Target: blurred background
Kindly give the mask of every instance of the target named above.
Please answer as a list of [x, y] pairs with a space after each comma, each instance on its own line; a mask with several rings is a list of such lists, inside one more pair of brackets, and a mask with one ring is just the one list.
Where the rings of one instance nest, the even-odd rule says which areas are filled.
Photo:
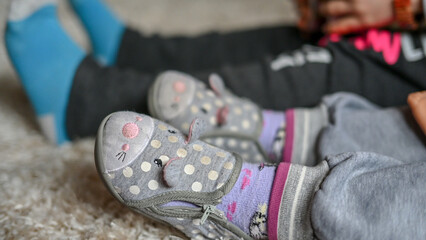
[[[147, 33], [159, 33], [165, 35], [192, 35], [210, 31], [229, 31], [237, 29], [251, 28], [258, 26], [268, 26], [294, 23], [296, 15], [292, 0], [269, 0], [265, 1], [261, 0], [106, 0], [120, 18], [135, 28]], [[84, 32], [78, 20], [69, 8], [66, 0], [59, 0], [59, 15], [62, 23], [70, 35], [82, 46], [89, 50], [88, 42]], [[10, 64], [7, 57], [3, 41], [3, 37], [8, 8], [10, 0], [0, 0], [0, 78], [11, 75], [12, 73]]]

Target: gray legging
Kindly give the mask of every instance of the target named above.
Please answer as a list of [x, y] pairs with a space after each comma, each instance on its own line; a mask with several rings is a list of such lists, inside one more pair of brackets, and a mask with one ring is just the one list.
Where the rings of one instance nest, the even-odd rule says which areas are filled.
[[[317, 109], [294, 109], [293, 118], [293, 150], [287, 161], [279, 165], [271, 197], [271, 203], [269, 211], [269, 239], [426, 239], [426, 138], [415, 123], [408, 108], [380, 109], [363, 99], [351, 94], [336, 94], [324, 98], [322, 103]], [[311, 165], [315, 164], [311, 159], [321, 160], [314, 168], [298, 164], [303, 156]]]

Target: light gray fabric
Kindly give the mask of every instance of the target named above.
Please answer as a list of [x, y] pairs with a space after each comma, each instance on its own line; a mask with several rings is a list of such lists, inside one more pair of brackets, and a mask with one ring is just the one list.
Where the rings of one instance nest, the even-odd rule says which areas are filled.
[[[149, 95], [149, 107], [151, 115], [170, 124], [186, 134], [189, 130], [190, 124], [194, 118], [203, 119], [206, 123], [205, 133], [200, 137], [204, 140], [209, 141], [214, 145], [216, 142], [221, 143], [221, 139], [227, 139], [230, 144], [215, 145], [229, 151], [244, 154], [243, 159], [246, 161], [255, 163], [269, 160], [258, 142], [259, 137], [263, 127], [261, 109], [249, 100], [237, 97], [226, 89], [221, 78], [217, 74], [212, 74], [209, 79], [210, 85], [208, 88], [204, 83], [186, 74], [174, 71], [167, 71], [158, 76], [150, 90]], [[245, 149], [240, 148], [240, 146], [246, 146], [245, 141], [251, 141], [250, 152]], [[221, 119], [227, 120], [223, 123]]]
[[322, 183], [312, 202], [312, 213], [311, 218], [316, 237], [320, 239], [411, 239], [426, 239], [426, 155], [409, 163], [373, 153], [347, 153], [334, 157], [326, 159], [330, 167], [330, 171]]
[[[174, 128], [168, 125], [153, 119], [148, 116], [131, 112], [118, 112], [110, 115], [104, 127], [103, 143], [103, 162], [107, 163], [116, 161], [126, 163], [119, 158], [119, 154], [123, 152], [122, 145], [127, 144], [130, 150], [124, 151], [128, 153], [126, 158], [133, 159], [117, 169], [107, 170], [109, 180], [122, 198], [128, 201], [142, 201], [169, 191], [171, 186], [176, 191], [212, 192], [229, 180], [236, 162], [235, 158], [229, 153], [198, 140], [194, 139], [189, 143], [185, 143], [187, 137]], [[123, 133], [128, 123], [135, 123], [141, 129], [137, 137], [131, 138], [125, 137]], [[214, 172], [214, 177], [208, 177], [210, 172]], [[137, 118], [142, 119], [138, 123]], [[138, 150], [131, 152], [133, 148]]]
[[[277, 232], [280, 239], [313, 239], [314, 235], [310, 220], [311, 202], [322, 180], [328, 172], [328, 165], [324, 162], [314, 167], [310, 167], [294, 164], [290, 166], [286, 181], [281, 205], [279, 215]], [[288, 163], [280, 163], [284, 165]]]
[[[209, 89], [205, 84], [186, 74], [174, 71], [167, 71], [158, 76], [150, 90], [149, 102], [151, 115], [174, 126], [184, 133], [188, 132], [189, 126], [194, 118], [199, 118], [205, 120], [208, 124], [206, 130], [206, 134], [218, 132], [218, 131], [235, 133], [242, 132], [249, 136], [253, 136], [254, 140], [258, 138], [261, 130], [262, 122], [261, 110], [253, 103], [249, 100], [237, 97], [225, 89], [221, 80], [217, 75], [213, 74], [210, 78], [211, 85]], [[218, 122], [218, 111], [226, 106], [229, 109], [227, 121], [221, 125]]]
[[[315, 159], [319, 164], [315, 167], [302, 167], [293, 163], [290, 167], [281, 202], [277, 236], [282, 239], [426, 239], [426, 153], [425, 136], [415, 122], [408, 107], [381, 109], [355, 95], [340, 93], [325, 97], [319, 107], [312, 109], [295, 109], [295, 119], [294, 156], [307, 156], [306, 159]], [[315, 139], [306, 139], [307, 135]], [[313, 193], [314, 185], [318, 187]], [[323, 180], [318, 176], [326, 176]]]
[[223, 212], [215, 207], [232, 188], [237, 180], [241, 171], [242, 159], [238, 156], [196, 139], [202, 133], [205, 125], [203, 121], [197, 119], [193, 121], [189, 137], [167, 124], [154, 119], [148, 116], [131, 112], [116, 112], [106, 117], [99, 128], [96, 144], [95, 157], [97, 169], [108, 190], [121, 202], [136, 211], [145, 215], [176, 227], [182, 231], [188, 236], [195, 239], [214, 239], [218, 236], [226, 236], [230, 239], [251, 239], [248, 235], [227, 220]]
[[293, 152], [291, 161], [295, 163], [300, 163], [303, 159], [307, 159], [314, 165], [328, 155], [333, 155], [346, 152], [354, 152], [358, 151], [369, 152], [374, 152], [395, 158], [405, 162], [410, 162], [414, 159], [418, 159], [426, 155], [426, 137], [421, 131], [414, 119], [408, 107], [381, 109], [356, 95], [347, 93], [339, 93], [324, 97], [319, 107], [312, 109], [295, 109], [295, 131]]

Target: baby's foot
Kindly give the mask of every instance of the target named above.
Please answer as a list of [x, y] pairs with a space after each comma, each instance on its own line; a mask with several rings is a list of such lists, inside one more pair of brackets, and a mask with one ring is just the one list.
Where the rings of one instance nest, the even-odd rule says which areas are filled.
[[57, 14], [57, 0], [12, 0], [10, 7], [5, 35], [5, 41], [9, 56], [18, 74], [22, 84], [29, 98], [34, 109], [43, 134], [50, 140], [55, 143], [61, 144], [67, 141], [69, 137], [66, 130], [66, 111], [74, 76], [79, 65], [86, 55], [84, 51], [67, 35], [61, 26]]
[[[246, 161], [253, 162], [259, 162], [267, 156], [275, 156], [274, 152], [282, 153], [283, 142], [273, 140], [280, 134], [279, 129], [283, 132], [285, 127], [284, 121], [284, 113], [272, 114], [271, 111], [262, 111], [257, 105], [246, 99], [237, 97], [225, 88], [223, 81], [217, 74], [211, 74], [209, 81], [209, 87], [196, 79], [186, 74], [173, 71], [169, 71], [162, 74], [158, 77], [150, 91], [149, 102], [150, 111], [153, 116], [174, 126], [184, 133], [188, 133], [190, 122], [195, 118], [203, 119], [207, 124], [205, 133], [202, 136], [203, 140], [229, 151], [240, 153]], [[281, 148], [273, 146], [280, 142]], [[277, 156], [275, 161], [280, 161]], [[270, 125], [267, 123], [275, 123]], [[265, 123], [268, 124], [265, 128]]]
[[96, 145], [96, 164], [99, 173], [110, 192], [122, 203], [140, 213], [176, 227], [189, 237], [196, 239], [232, 239], [265, 238], [267, 234], [266, 227], [267, 211], [269, 203], [269, 197], [275, 173], [275, 166], [270, 166], [250, 164], [243, 164], [239, 155], [230, 153], [199, 140], [198, 137], [203, 133], [205, 126], [202, 120], [193, 120], [187, 137], [178, 130], [164, 123], [147, 116], [130, 112], [117, 112], [105, 118], [99, 129]]

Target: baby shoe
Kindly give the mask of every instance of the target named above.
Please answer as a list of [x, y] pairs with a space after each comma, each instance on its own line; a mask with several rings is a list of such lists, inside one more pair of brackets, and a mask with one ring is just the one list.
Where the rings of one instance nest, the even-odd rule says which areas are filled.
[[223, 196], [230, 192], [237, 180], [242, 168], [242, 159], [238, 154], [230, 153], [197, 139], [210, 126], [202, 120], [196, 118], [190, 125], [188, 135], [184, 135], [177, 129], [167, 124], [145, 115], [131, 112], [117, 112], [106, 117], [101, 124], [96, 140], [95, 155], [96, 167], [104, 183], [113, 196], [125, 205], [137, 212], [161, 222], [175, 227], [192, 239], [253, 239], [228, 220], [223, 212], [215, 208], [220, 202]]
[[205, 141], [232, 152], [242, 153], [244, 161], [251, 162], [259, 162], [267, 158], [265, 153], [258, 141], [260, 135], [263, 127], [263, 122], [261, 109], [255, 104], [247, 99], [237, 97], [225, 88], [223, 81], [217, 74], [212, 74], [209, 79], [209, 88], [203, 83], [189, 75], [174, 71], [168, 71], [159, 75], [150, 89], [148, 98], [150, 114], [154, 117], [166, 122], [175, 127], [184, 133], [188, 133], [191, 121], [196, 118], [203, 119], [206, 123], [206, 128], [201, 138]]

